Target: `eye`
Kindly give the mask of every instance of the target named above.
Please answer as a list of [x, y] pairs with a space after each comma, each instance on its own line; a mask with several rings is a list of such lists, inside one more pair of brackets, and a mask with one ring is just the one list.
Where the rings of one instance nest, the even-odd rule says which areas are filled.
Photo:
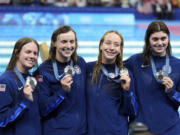
[[162, 37], [161, 39], [162, 41], [166, 40], [166, 37]]
[[115, 48], [116, 47], [119, 47], [121, 45], [118, 43], [114, 43]]
[[106, 45], [110, 45], [112, 43], [108, 41], [105, 42]]
[[36, 52], [32, 53], [36, 56], [39, 54]]
[[61, 40], [60, 42], [63, 44], [67, 43], [69, 41], [65, 40]]
[[27, 50], [26, 53], [29, 54], [32, 52], [29, 50]]
[[157, 37], [153, 37], [152, 40], [154, 41], [158, 41], [159, 39]]
[[76, 40], [70, 40], [70, 42], [72, 45], [75, 41]]

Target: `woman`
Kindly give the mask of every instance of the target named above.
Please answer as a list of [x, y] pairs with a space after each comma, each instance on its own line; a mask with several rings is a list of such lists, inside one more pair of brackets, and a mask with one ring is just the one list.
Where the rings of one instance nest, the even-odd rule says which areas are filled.
[[46, 135], [85, 135], [87, 131], [86, 126], [86, 110], [85, 106], [86, 102], [85, 97], [85, 86], [86, 64], [83, 58], [77, 55], [77, 40], [75, 31], [69, 26], [65, 25], [66, 26], [61, 26], [54, 31], [51, 38], [51, 45], [49, 53], [49, 58], [40, 65], [36, 73], [39, 77], [38, 86], [39, 84], [40, 92], [39, 96], [40, 98], [40, 110], [43, 117], [42, 126], [43, 124], [43, 134]]
[[123, 39], [119, 32], [115, 31], [107, 31], [103, 36], [100, 41], [99, 48], [99, 55], [97, 61], [88, 63], [87, 68], [87, 104], [88, 126], [88, 135], [128, 135], [128, 116], [133, 119], [137, 112], [137, 107], [133, 92], [134, 88], [133, 83], [133, 79], [130, 72], [125, 68], [122, 70], [120, 72], [121, 75], [119, 75], [119, 70], [123, 65], [122, 59], [123, 45]]
[[31, 78], [31, 80], [25, 80], [30, 76], [29, 70], [34, 67], [34, 65], [37, 63], [39, 48], [38, 42], [33, 39], [28, 37], [24, 37], [24, 38], [19, 39], [15, 44], [11, 59], [7, 67], [5, 72], [0, 76], [0, 134], [3, 135], [41, 135], [41, 129], [40, 120], [37, 101], [37, 92], [32, 85], [32, 83], [36, 83], [34, 79]]
[[135, 89], [138, 103], [139, 107], [139, 113], [135, 121], [142, 122], [147, 125], [150, 131], [155, 134], [160, 135], [180, 135], [180, 120], [178, 112], [178, 108], [180, 104], [180, 60], [173, 56], [172, 56], [170, 40], [170, 33], [167, 26], [161, 21], [153, 21], [148, 27], [146, 32], [145, 39], [145, 43], [143, 52], [139, 54], [136, 54], [130, 58], [126, 61], [126, 65], [132, 70], [135, 82]]

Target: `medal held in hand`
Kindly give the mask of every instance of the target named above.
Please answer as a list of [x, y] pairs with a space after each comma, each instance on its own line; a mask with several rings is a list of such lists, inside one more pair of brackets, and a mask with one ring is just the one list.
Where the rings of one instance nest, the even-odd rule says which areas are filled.
[[37, 83], [36, 79], [33, 77], [29, 77], [31, 76], [27, 77], [26, 84], [31, 86], [33, 90], [36, 86], [37, 84]]
[[125, 67], [121, 67], [119, 71], [119, 75], [121, 76], [122, 75], [128, 75], [129, 73], [127, 68]]
[[[121, 76], [124, 75], [128, 75], [129, 73], [127, 68], [125, 67], [121, 67], [119, 71], [119, 75]], [[122, 84], [123, 83], [127, 82], [125, 80], [121, 80]]]
[[71, 66], [69, 65], [65, 67], [64, 72], [66, 76], [68, 74], [72, 76], [75, 74], [74, 68]]
[[164, 72], [160, 70], [160, 71], [156, 73], [156, 79], [162, 81], [162, 80], [165, 76], [165, 72]]

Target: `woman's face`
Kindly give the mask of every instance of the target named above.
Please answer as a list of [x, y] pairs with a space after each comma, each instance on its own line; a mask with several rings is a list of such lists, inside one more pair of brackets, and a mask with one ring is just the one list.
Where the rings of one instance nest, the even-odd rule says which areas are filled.
[[72, 55], [75, 51], [76, 47], [76, 41], [75, 34], [71, 31], [70, 31], [66, 33], [63, 33], [57, 36], [57, 41], [55, 42], [56, 52], [56, 59], [62, 62], [66, 62], [70, 60]]
[[30, 69], [36, 64], [38, 57], [38, 49], [37, 45], [33, 42], [31, 42], [26, 44], [22, 47], [22, 48], [18, 56], [18, 59], [16, 63], [17, 68], [23, 73], [28, 71]]
[[109, 64], [110, 64], [114, 63], [117, 57], [117, 55], [119, 55], [121, 51], [121, 43], [122, 41], [120, 37], [115, 33], [108, 33], [104, 38], [104, 42], [101, 44], [100, 49], [102, 52], [102, 63]]
[[165, 32], [161, 31], [160, 32], [156, 32], [152, 34], [151, 35], [149, 39], [151, 50], [152, 48], [152, 54], [158, 56], [165, 56], [166, 54], [166, 50], [168, 46], [169, 41], [169, 37], [168, 36]]

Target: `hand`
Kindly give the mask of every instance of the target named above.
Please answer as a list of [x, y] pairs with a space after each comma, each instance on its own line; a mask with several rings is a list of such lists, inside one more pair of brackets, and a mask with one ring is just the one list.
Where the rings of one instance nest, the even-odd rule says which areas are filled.
[[67, 92], [69, 92], [71, 88], [71, 85], [73, 82], [72, 76], [69, 74], [68, 74], [64, 76], [60, 81], [61, 84], [63, 89]]
[[30, 85], [25, 85], [24, 89], [23, 90], [24, 95], [28, 100], [33, 101], [33, 92], [32, 94], [33, 90]]
[[131, 80], [128, 74], [122, 74], [120, 77], [120, 82], [121, 86], [123, 89], [128, 91], [130, 87], [130, 84]]
[[170, 77], [163, 77], [162, 82], [163, 85], [165, 85], [165, 92], [169, 91], [167, 90], [170, 89], [173, 87], [173, 84], [174, 86], [173, 82]]

